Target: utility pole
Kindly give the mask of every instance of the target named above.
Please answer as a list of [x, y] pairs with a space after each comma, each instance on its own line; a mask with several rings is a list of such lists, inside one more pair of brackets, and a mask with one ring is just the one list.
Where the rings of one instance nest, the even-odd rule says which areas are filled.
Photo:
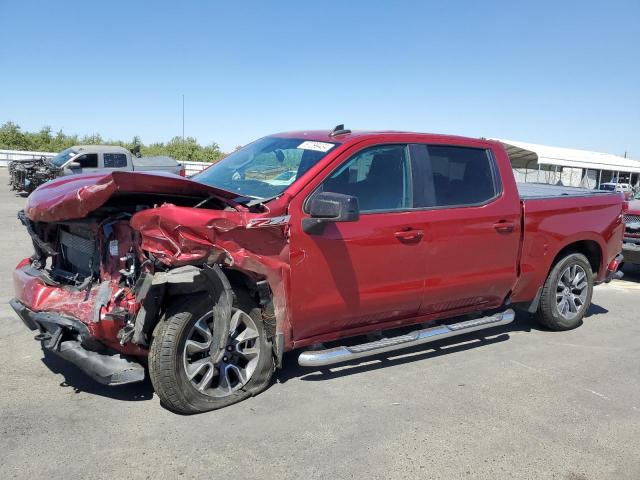
[[184, 94], [182, 94], [182, 140], [184, 144], [185, 136], [185, 129], [184, 118], [185, 120], [184, 113]]

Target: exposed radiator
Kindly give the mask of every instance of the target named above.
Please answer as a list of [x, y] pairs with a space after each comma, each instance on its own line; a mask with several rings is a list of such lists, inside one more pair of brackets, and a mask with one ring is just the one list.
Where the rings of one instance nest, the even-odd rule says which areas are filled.
[[62, 256], [66, 264], [66, 267], [74, 273], [78, 273], [84, 276], [88, 276], [99, 272], [100, 259], [96, 247], [95, 242], [77, 235], [61, 230], [59, 238], [62, 251]]

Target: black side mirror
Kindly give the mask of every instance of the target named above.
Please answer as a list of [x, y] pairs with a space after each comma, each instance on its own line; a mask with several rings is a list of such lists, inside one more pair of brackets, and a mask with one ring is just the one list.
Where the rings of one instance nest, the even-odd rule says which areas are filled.
[[309, 208], [309, 213], [312, 218], [306, 218], [302, 220], [302, 227], [305, 232], [311, 234], [317, 234], [322, 233], [325, 224], [331, 222], [351, 222], [359, 220], [359, 209], [357, 197], [331, 192], [319, 192], [310, 199]]

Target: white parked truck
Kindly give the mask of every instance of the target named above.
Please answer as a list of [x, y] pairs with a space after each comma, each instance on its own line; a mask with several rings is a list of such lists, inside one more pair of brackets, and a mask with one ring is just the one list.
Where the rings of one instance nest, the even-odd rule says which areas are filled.
[[18, 191], [23, 191], [29, 193], [42, 184], [56, 177], [84, 173], [93, 173], [101, 171], [132, 171], [169, 172], [178, 175], [185, 176], [185, 168], [172, 157], [162, 156], [138, 157], [124, 147], [105, 145], [77, 145], [64, 150], [51, 158], [42, 157], [38, 159], [13, 161], [9, 166], [11, 189]]

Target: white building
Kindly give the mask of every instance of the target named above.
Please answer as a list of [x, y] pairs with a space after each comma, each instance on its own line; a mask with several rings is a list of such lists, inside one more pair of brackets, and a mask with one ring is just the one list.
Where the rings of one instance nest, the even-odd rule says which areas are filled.
[[517, 182], [547, 183], [554, 184], [561, 183], [568, 186], [579, 186], [589, 188], [598, 188], [603, 183], [613, 181], [619, 183], [628, 183], [634, 186], [640, 186], [640, 161], [605, 153], [549, 146], [502, 139], [493, 139], [501, 142], [505, 147], [510, 158]]

